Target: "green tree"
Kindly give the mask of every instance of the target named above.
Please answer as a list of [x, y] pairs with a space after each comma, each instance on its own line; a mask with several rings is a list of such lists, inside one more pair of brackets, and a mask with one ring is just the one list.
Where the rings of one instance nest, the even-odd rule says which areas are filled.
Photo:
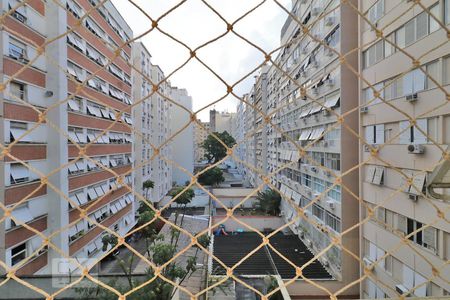
[[[179, 187], [174, 189], [173, 189], [170, 194], [173, 198], [177, 196], [177, 198], [174, 202], [178, 204], [175, 216], [175, 224], [180, 225], [178, 226], [182, 227], [187, 206], [192, 200], [195, 195], [195, 193], [193, 189], [192, 188], [188, 188], [188, 189], [184, 191], [185, 187]], [[180, 224], [177, 224], [178, 219], [180, 212], [180, 208], [181, 208], [183, 212]], [[179, 237], [179, 234], [176, 238], [176, 242], [175, 245], [178, 241]]]
[[149, 200], [148, 197], [149, 190], [154, 188], [154, 182], [151, 180], [147, 180], [143, 182], [143, 187], [142, 187], [145, 192], [145, 199], [148, 200]]
[[219, 168], [218, 167], [214, 167], [214, 168], [208, 170], [204, 173], [202, 173], [199, 177], [199, 183], [203, 185], [216, 186], [225, 181], [225, 179], [223, 175], [223, 171]]
[[[205, 152], [205, 158], [210, 162], [214, 163], [222, 159], [226, 156], [227, 148], [222, 145], [213, 135], [209, 134], [205, 141], [201, 145]], [[235, 139], [226, 131], [220, 133], [215, 131], [214, 133], [228, 148], [232, 148], [236, 143]]]
[[256, 199], [258, 201], [257, 205], [259, 209], [263, 210], [266, 214], [277, 216], [280, 212], [280, 206], [281, 198], [280, 194], [276, 191], [271, 189], [268, 189], [262, 192], [258, 192]]

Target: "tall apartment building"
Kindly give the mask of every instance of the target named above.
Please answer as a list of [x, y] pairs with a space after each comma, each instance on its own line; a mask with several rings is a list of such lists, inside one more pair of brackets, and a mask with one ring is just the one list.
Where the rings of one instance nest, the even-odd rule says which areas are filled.
[[171, 99], [182, 107], [177, 106], [176, 104], [172, 104], [170, 112], [172, 117], [171, 128], [171, 132], [175, 135], [171, 143], [173, 159], [176, 164], [172, 166], [173, 180], [175, 182], [179, 185], [184, 185], [186, 182], [191, 180], [191, 175], [194, 171], [194, 135], [193, 128], [194, 126], [191, 122], [192, 104], [192, 97], [188, 95], [187, 89], [181, 89], [176, 87], [172, 87], [171, 94]]
[[206, 139], [209, 133], [210, 127], [210, 123], [208, 122], [201, 122], [201, 126], [195, 122], [194, 127], [194, 162], [197, 163], [201, 162], [205, 160], [205, 154], [204, 150], [202, 146], [203, 143]]
[[[375, 89], [370, 88], [366, 83], [361, 82], [361, 133], [367, 142], [361, 146], [361, 161], [367, 162], [361, 170], [361, 198], [365, 201], [361, 208], [361, 218], [368, 216], [368, 208], [375, 209], [373, 218], [362, 226], [361, 257], [367, 266], [377, 263], [372, 270], [371, 277], [363, 282], [361, 296], [365, 298], [396, 297], [400, 294], [420, 296], [450, 296], [450, 269], [448, 265], [450, 258], [450, 224], [438, 217], [438, 210], [448, 211], [448, 203], [431, 193], [429, 187], [442, 174], [448, 171], [448, 162], [437, 166], [444, 155], [439, 147], [448, 153], [450, 141], [450, 106], [448, 100], [450, 77], [450, 45], [448, 41], [448, 27], [450, 22], [450, 0], [420, 1], [432, 13], [433, 17], [411, 1], [371, 1], [361, 0], [360, 7], [372, 23], [383, 29], [384, 40], [377, 38], [375, 30], [365, 20], [360, 20], [361, 74]], [[421, 62], [414, 67], [411, 58], [402, 53], [401, 49]], [[373, 158], [370, 151], [372, 147], [380, 149]], [[409, 236], [409, 244], [401, 244], [404, 236]], [[415, 124], [409, 123], [408, 116], [416, 120]], [[413, 187], [407, 182], [412, 177]], [[433, 276], [439, 270], [439, 276]], [[440, 23], [447, 27], [442, 29]]]
[[[167, 193], [171, 188], [172, 178], [171, 165], [165, 159], [172, 160], [171, 145], [164, 145], [160, 150], [160, 155], [154, 156], [154, 150], [160, 147], [164, 142], [170, 138], [171, 131], [170, 124], [170, 105], [164, 97], [170, 98], [172, 90], [169, 82], [165, 81], [161, 83], [158, 90], [160, 94], [153, 92], [153, 84], [159, 84], [165, 77], [159, 66], [151, 64], [151, 55], [143, 43], [139, 42], [135, 42], [132, 46], [132, 59], [134, 68], [132, 73], [133, 83], [133, 94], [135, 103], [140, 103], [133, 108], [133, 116], [136, 121], [134, 125], [135, 132], [134, 153], [136, 162], [135, 183], [135, 189], [139, 195], [153, 202], [159, 202]], [[154, 188], [149, 191], [143, 190], [143, 182], [150, 180], [154, 182]]]
[[170, 112], [172, 104], [166, 99], [171, 97], [171, 87], [170, 82], [164, 80], [165, 76], [159, 65], [152, 65], [152, 75], [151, 79], [153, 83], [159, 83], [159, 93], [154, 95], [154, 99], [152, 99], [153, 108], [152, 109], [152, 131], [154, 134], [154, 146], [160, 149], [158, 154], [152, 161], [154, 175], [155, 188], [153, 189], [152, 198], [159, 202], [166, 195], [172, 186], [172, 170], [173, 166], [169, 161], [172, 157], [172, 147], [170, 142], [168, 142], [172, 135], [171, 127], [172, 117]]
[[[1, 112], [2, 141], [4, 145], [12, 145], [10, 153], [25, 162], [20, 163], [5, 156], [0, 164], [2, 177], [0, 191], [2, 204], [9, 208], [15, 207], [11, 214], [15, 220], [8, 218], [0, 226], [0, 245], [2, 259], [7, 265], [18, 269], [17, 274], [40, 274], [54, 272], [52, 265], [61, 255], [51, 248], [42, 247], [42, 238], [24, 227], [24, 223], [47, 235], [62, 229], [66, 229], [52, 238], [52, 242], [67, 255], [77, 259], [82, 264], [102, 254], [102, 229], [94, 223], [80, 218], [79, 209], [87, 209], [86, 214], [89, 218], [122, 234], [135, 225], [134, 198], [130, 191], [133, 187], [132, 168], [132, 121], [130, 108], [132, 92], [130, 60], [132, 47], [125, 45], [116, 58], [114, 51], [128, 41], [133, 34], [129, 27], [112, 4], [107, 2], [100, 8], [92, 10], [94, 1], [80, 0], [67, 0], [67, 10], [53, 2], [35, 1], [28, 2], [12, 1], [0, 1], [2, 11], [10, 11], [1, 35], [3, 56], [2, 78], [8, 84], [3, 93]], [[33, 61], [37, 54], [36, 46], [60, 35], [64, 37], [55, 40], [46, 47], [46, 54]], [[39, 112], [54, 104], [58, 104], [45, 115], [46, 121], [38, 125]], [[55, 170], [59, 170], [48, 178], [51, 187], [40, 179]], [[91, 14], [79, 24], [81, 18], [88, 10]], [[19, 71], [30, 60], [31, 66]], [[121, 177], [120, 182], [109, 169]], [[69, 28], [73, 31], [64, 36]], [[61, 133], [52, 127], [60, 128]]]
[[[281, 206], [282, 213], [287, 223], [297, 216], [299, 207], [306, 207], [305, 212], [308, 220], [301, 218], [289, 227], [314, 253], [318, 253], [331, 243], [332, 238], [358, 223], [359, 202], [351, 194], [358, 194], [358, 172], [344, 173], [358, 164], [358, 139], [347, 129], [358, 130], [358, 84], [357, 78], [345, 64], [341, 64], [338, 57], [332, 49], [339, 53], [347, 54], [346, 63], [356, 69], [358, 65], [357, 54], [348, 52], [358, 47], [357, 13], [347, 5], [338, 6], [339, 1], [293, 1], [292, 12], [308, 28], [312, 36], [328, 46], [323, 46], [304, 33], [298, 23], [289, 17], [281, 30], [281, 44], [284, 45], [275, 61], [284, 70], [281, 71], [273, 65], [262, 71], [250, 95], [249, 102], [262, 107], [258, 101], [267, 102], [267, 114], [282, 132], [269, 125], [265, 130], [256, 133], [255, 141], [247, 143], [247, 158], [258, 168], [254, 178], [261, 173], [271, 173], [288, 164], [283, 170], [272, 177], [272, 183], [278, 187], [284, 196]], [[340, 246], [333, 246], [320, 259], [336, 280], [320, 283], [334, 292], [360, 277], [358, 260], [344, 252]], [[359, 252], [358, 230], [351, 230], [342, 236], [342, 245], [357, 256]], [[300, 281], [288, 288], [292, 295], [321, 294]], [[246, 106], [252, 112], [244, 114], [250, 119], [245, 121], [253, 130], [258, 127], [259, 117], [250, 106]], [[357, 296], [359, 291], [357, 286], [351, 286], [342, 296]], [[306, 156], [300, 156], [292, 141], [305, 149]], [[338, 116], [347, 112], [343, 125], [338, 122]], [[259, 161], [267, 163], [265, 171]], [[296, 81], [288, 79], [286, 72]], [[342, 182], [334, 182], [341, 176]], [[351, 1], [356, 6], [358, 1]], [[267, 98], [260, 100], [261, 95]], [[345, 184], [346, 190], [340, 187]]]

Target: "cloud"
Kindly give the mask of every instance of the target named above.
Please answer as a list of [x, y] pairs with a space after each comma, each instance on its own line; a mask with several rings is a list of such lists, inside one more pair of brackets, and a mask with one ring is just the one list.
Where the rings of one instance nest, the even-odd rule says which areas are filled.
[[[188, 0], [158, 22], [159, 28], [185, 44], [192, 50], [226, 32], [227, 25], [216, 13], [200, 0]], [[264, 61], [264, 55], [258, 50], [232, 33], [228, 34], [198, 51], [198, 57], [224, 80], [229, 84], [233, 84], [247, 74]], [[263, 4], [241, 20], [232, 28], [238, 33], [267, 52], [271, 51], [279, 46], [280, 32], [286, 18], [287, 14], [271, 0], [266, 0]], [[193, 106], [195, 111], [200, 109], [216, 101], [226, 94], [226, 85], [197, 60], [191, 60], [187, 65], [173, 75], [170, 79], [172, 85], [186, 88], [194, 100]], [[152, 55], [152, 62], [159, 65], [167, 75], [184, 63], [189, 57], [190, 53], [188, 49], [161, 33], [154, 30], [141, 39]], [[231, 23], [262, 2], [253, 0], [210, 0], [206, 2], [223, 17], [227, 22]], [[146, 16], [129, 2], [124, 0], [111, 0], [133, 30], [136, 36], [151, 28], [151, 23]], [[135, 3], [154, 19], [157, 19], [180, 2], [173, 0], [135, 0]], [[204, 120], [209, 119], [208, 110], [214, 106], [217, 110], [235, 111], [238, 100], [233, 97], [228, 97], [218, 103], [205, 109], [199, 113], [199, 117]], [[240, 96], [249, 91], [254, 81], [253, 74], [237, 86], [234, 91]], [[291, 0], [283, 0], [279, 2], [289, 9]]]

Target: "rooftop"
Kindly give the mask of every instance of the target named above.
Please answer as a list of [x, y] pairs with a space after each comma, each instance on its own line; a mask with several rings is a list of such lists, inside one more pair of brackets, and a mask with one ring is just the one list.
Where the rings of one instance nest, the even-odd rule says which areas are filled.
[[[235, 269], [235, 274], [242, 275], [265, 275], [270, 274], [275, 275], [279, 275], [284, 279], [289, 279], [295, 277], [295, 269], [280, 256], [267, 246], [264, 246], [250, 256]], [[232, 267], [261, 244], [263, 239], [257, 234], [252, 232], [245, 232], [236, 235], [218, 236], [214, 236], [214, 255], [224, 263], [228, 267]], [[301, 267], [315, 257], [302, 242], [294, 235], [285, 235], [280, 233], [270, 238], [270, 242], [273, 247], [294, 264]], [[319, 261], [315, 260], [303, 270], [303, 274], [306, 278], [313, 279], [331, 279], [332, 277]], [[217, 261], [213, 261], [213, 273], [216, 275], [225, 275], [225, 270]]]

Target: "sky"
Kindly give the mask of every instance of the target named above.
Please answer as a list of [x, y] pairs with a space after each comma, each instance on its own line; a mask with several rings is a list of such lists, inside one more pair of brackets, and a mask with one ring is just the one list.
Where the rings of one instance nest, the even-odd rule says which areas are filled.
[[[160, 28], [193, 49], [213, 39], [226, 32], [226, 23], [200, 0], [188, 0], [157, 23]], [[232, 33], [229, 34], [199, 50], [196, 55], [230, 85], [234, 84], [264, 61], [264, 56], [261, 52]], [[237, 23], [234, 27], [235, 31], [268, 52], [280, 46], [280, 31], [288, 15], [272, 0], [266, 0], [260, 7]], [[194, 59], [170, 77], [171, 85], [186, 89], [193, 98], [193, 110], [197, 111], [218, 100], [226, 94], [226, 85], [199, 62]], [[180, 66], [188, 59], [190, 54], [188, 49], [161, 33], [154, 30], [141, 39], [152, 55], [152, 63], [160, 66], [167, 75]], [[226, 20], [231, 23], [259, 4], [262, 0], [207, 0], [208, 4], [212, 6]], [[131, 27], [135, 36], [145, 32], [151, 28], [151, 23], [148, 18], [127, 0], [111, 0]], [[134, 0], [135, 4], [143, 9], [147, 14], [156, 19], [180, 2], [180, 0]], [[239, 101], [234, 97], [230, 96], [216, 104], [204, 109], [197, 116], [204, 121], [208, 121], [210, 109], [214, 108], [220, 111], [234, 112]], [[253, 74], [236, 86], [234, 90], [237, 95], [241, 96], [251, 90], [255, 74]], [[289, 10], [291, 0], [279, 0]]]

